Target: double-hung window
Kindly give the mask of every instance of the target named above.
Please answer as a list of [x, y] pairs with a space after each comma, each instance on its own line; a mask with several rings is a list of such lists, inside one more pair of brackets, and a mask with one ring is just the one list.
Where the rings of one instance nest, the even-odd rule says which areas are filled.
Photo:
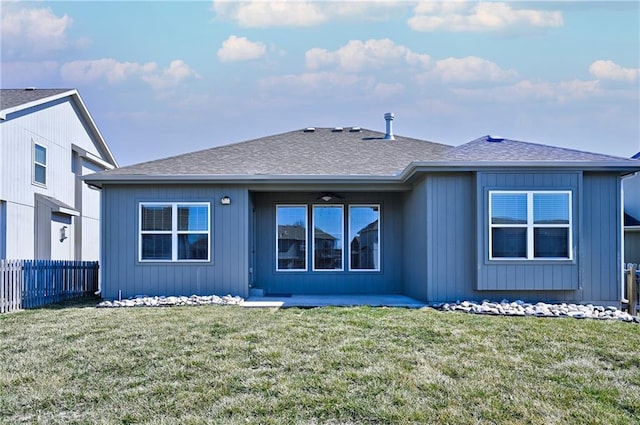
[[188, 203], [140, 203], [139, 226], [139, 261], [210, 261], [210, 204], [198, 202]]
[[551, 259], [569, 260], [573, 258], [572, 245], [572, 191], [489, 191], [489, 256], [490, 260], [503, 259], [520, 259], [524, 260]]
[[47, 182], [47, 151], [46, 147], [41, 145], [34, 142], [33, 145], [33, 182], [39, 185], [45, 186]]

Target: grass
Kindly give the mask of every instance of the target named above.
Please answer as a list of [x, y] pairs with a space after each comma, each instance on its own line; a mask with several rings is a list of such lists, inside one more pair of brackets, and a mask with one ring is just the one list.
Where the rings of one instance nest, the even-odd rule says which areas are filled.
[[95, 309], [92, 302], [0, 315], [0, 423], [143, 423], [168, 424], [231, 423], [434, 423], [461, 424], [640, 424], [640, 326], [635, 324], [571, 319], [540, 319], [528, 317], [490, 317], [422, 310], [382, 308], [332, 308], [271, 310], [230, 307], [199, 307]]

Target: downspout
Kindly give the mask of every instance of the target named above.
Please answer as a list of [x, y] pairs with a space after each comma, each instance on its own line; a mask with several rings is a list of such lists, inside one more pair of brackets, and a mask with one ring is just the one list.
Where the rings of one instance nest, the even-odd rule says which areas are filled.
[[624, 296], [625, 286], [624, 259], [624, 244], [624, 189], [624, 180], [630, 178], [637, 176], [639, 172], [634, 172], [630, 174], [621, 175], [620, 182], [621, 180], [621, 196], [620, 200], [621, 206], [620, 216], [621, 224], [620, 232], [621, 240], [621, 250], [620, 248], [621, 258], [622, 271], [620, 278], [621, 289], [620, 298], [621, 303], [628, 303], [629, 301]]

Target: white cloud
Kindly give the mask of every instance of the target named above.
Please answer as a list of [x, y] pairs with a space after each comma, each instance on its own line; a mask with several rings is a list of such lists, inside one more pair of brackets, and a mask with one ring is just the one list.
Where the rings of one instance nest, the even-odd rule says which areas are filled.
[[432, 69], [426, 73], [427, 78], [436, 79], [440, 80], [446, 83], [457, 82], [500, 81], [512, 80], [517, 76], [517, 72], [513, 70], [503, 70], [495, 63], [479, 57], [470, 56], [463, 58], [448, 58], [437, 61]]
[[405, 91], [405, 85], [398, 83], [377, 83], [373, 89], [373, 94], [378, 98], [389, 98], [397, 96]]
[[223, 17], [230, 18], [238, 22], [239, 26], [250, 27], [293, 26], [298, 27], [318, 25], [326, 21], [327, 17], [320, 9], [320, 5], [316, 3], [296, 1], [292, 2], [280, 1], [274, 2], [268, 1], [238, 2], [214, 1], [213, 8], [217, 15]]
[[114, 59], [108, 58], [94, 60], [79, 60], [66, 63], [62, 66], [60, 70], [62, 78], [68, 81], [72, 81], [82, 83], [91, 83], [105, 78], [110, 83], [116, 83], [121, 82], [132, 76], [147, 74], [154, 72], [158, 65], [152, 62], [143, 64], [128, 62], [119, 62]]
[[482, 2], [478, 3], [456, 2], [430, 2], [418, 4], [414, 10], [415, 15], [408, 20], [408, 24], [411, 29], [418, 31], [434, 31], [441, 30], [459, 32], [488, 31], [495, 31], [511, 29], [558, 27], [563, 25], [563, 17], [561, 12], [529, 9], [513, 9], [510, 4], [498, 2]]
[[524, 80], [512, 85], [492, 88], [474, 89], [455, 89], [454, 92], [461, 98], [469, 100], [476, 100], [485, 102], [508, 103], [515, 103], [531, 101], [546, 101], [560, 103], [564, 103], [572, 101], [580, 101], [585, 99], [604, 95], [605, 93], [601, 88], [598, 81], [573, 80], [556, 82], [533, 82], [529, 80]]
[[330, 94], [334, 93], [333, 89], [343, 89], [351, 87], [360, 87], [368, 89], [372, 87], [373, 83], [372, 79], [360, 77], [353, 74], [348, 74], [333, 72], [313, 72], [309, 73], [297, 74], [268, 77], [260, 80], [259, 85], [261, 89], [270, 90], [276, 90], [280, 92], [296, 93], [297, 95], [308, 94]]
[[370, 68], [378, 68], [395, 66], [404, 64], [426, 66], [430, 60], [429, 55], [416, 53], [404, 46], [398, 45], [389, 39], [371, 40], [364, 42], [357, 40], [351, 40], [344, 46], [333, 52], [318, 48], [310, 49], [305, 55], [307, 68], [313, 70], [329, 66], [337, 65], [342, 71], [357, 72]]
[[155, 89], [164, 89], [177, 85], [185, 79], [198, 76], [190, 67], [181, 60], [173, 60], [168, 67], [162, 70], [158, 70], [158, 65], [154, 62], [149, 62], [144, 64], [131, 62], [119, 62], [111, 58], [105, 58], [96, 60], [82, 60], [65, 63], [60, 70], [61, 75], [64, 80], [71, 81], [75, 83], [94, 83], [104, 79], [111, 84], [120, 83], [137, 76]]
[[239, 2], [224, 0], [213, 2], [213, 10], [219, 18], [235, 20], [241, 27], [300, 27], [317, 26], [333, 19], [348, 18], [358, 18], [364, 20], [387, 20], [388, 12], [393, 9], [401, 10], [407, 4], [402, 1], [376, 0], [368, 1], [318, 1], [294, 0], [264, 1], [247, 1]]
[[170, 64], [168, 68], [163, 69], [161, 73], [143, 75], [142, 80], [150, 84], [155, 90], [165, 89], [177, 86], [182, 82], [190, 78], [199, 78], [199, 75], [181, 60], [173, 60]]
[[625, 68], [609, 60], [599, 60], [592, 63], [589, 68], [589, 72], [596, 78], [602, 80], [607, 80], [628, 81], [632, 82], [637, 80], [640, 75], [640, 68]]
[[68, 15], [56, 16], [49, 7], [34, 8], [26, 7], [19, 3], [3, 2], [0, 30], [2, 42], [2, 48], [4, 55], [17, 56], [21, 57], [48, 52], [51, 53], [67, 47], [68, 43], [66, 32], [73, 22]]
[[238, 37], [232, 34], [228, 39], [223, 42], [222, 47], [218, 50], [217, 55], [221, 62], [225, 62], [244, 61], [258, 59], [266, 54], [266, 47], [263, 43], [250, 41], [245, 37]]

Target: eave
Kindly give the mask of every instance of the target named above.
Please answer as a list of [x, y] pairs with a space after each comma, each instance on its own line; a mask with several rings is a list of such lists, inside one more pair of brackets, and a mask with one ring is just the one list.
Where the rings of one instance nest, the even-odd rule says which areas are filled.
[[100, 149], [106, 157], [103, 161], [109, 164], [111, 168], [119, 167], [104, 138], [100, 132], [96, 124], [85, 105], [76, 89], [72, 89], [64, 92], [36, 100], [0, 110], [0, 120], [6, 120], [8, 115], [17, 112], [51, 102], [68, 97], [74, 102], [81, 116], [86, 122], [88, 130], [94, 139], [98, 144]]

